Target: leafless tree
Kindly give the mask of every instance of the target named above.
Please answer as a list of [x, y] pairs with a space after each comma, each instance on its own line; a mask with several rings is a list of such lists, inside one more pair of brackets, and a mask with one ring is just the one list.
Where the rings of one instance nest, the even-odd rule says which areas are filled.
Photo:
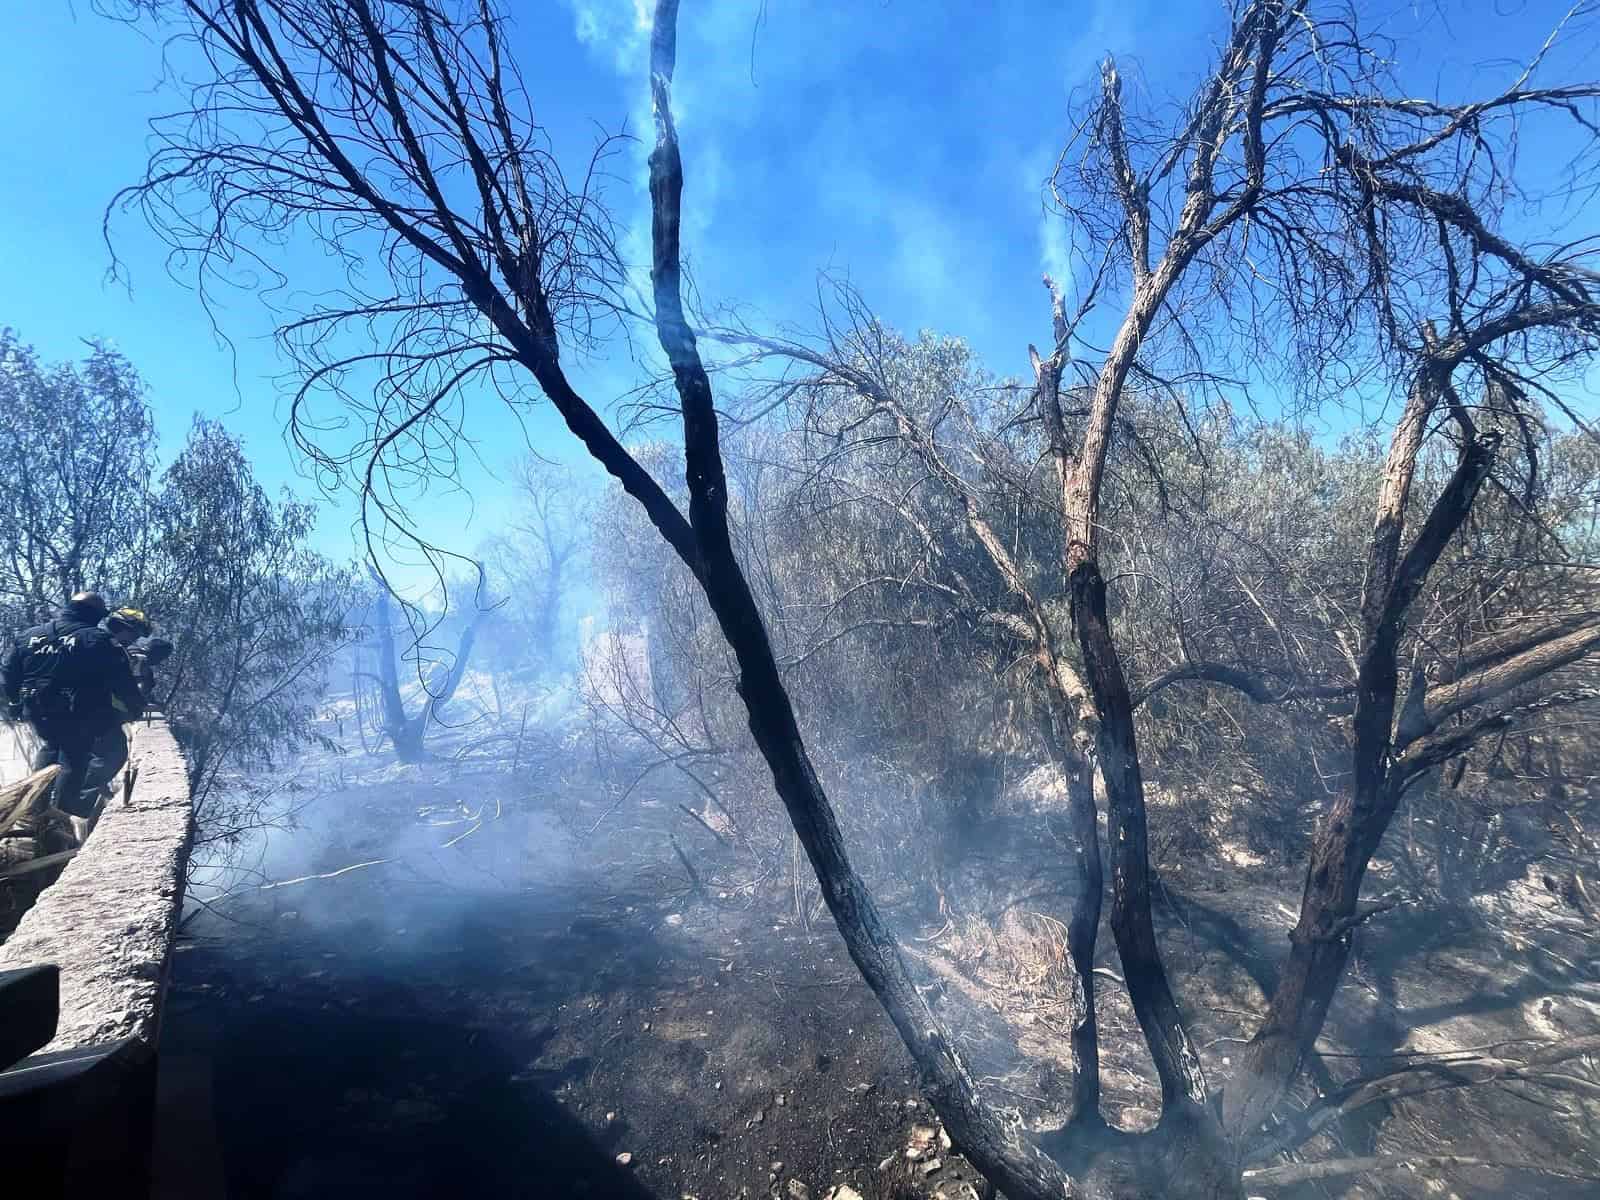
[[[484, 568], [479, 564], [473, 612], [463, 625], [454, 651], [441, 659], [428, 655], [420, 639], [412, 636], [408, 656], [397, 651], [396, 629], [409, 636], [414, 632], [410, 622], [397, 622], [394, 613], [395, 604], [390, 586], [376, 569], [368, 569], [374, 586], [372, 631], [376, 641], [376, 677], [365, 680], [376, 685], [379, 725], [401, 762], [418, 762], [424, 757], [428, 731], [440, 722], [442, 711], [454, 696], [466, 672], [481, 627], [494, 610], [485, 593]], [[414, 713], [408, 712], [401, 676], [401, 662], [414, 662], [421, 686], [420, 706]]]

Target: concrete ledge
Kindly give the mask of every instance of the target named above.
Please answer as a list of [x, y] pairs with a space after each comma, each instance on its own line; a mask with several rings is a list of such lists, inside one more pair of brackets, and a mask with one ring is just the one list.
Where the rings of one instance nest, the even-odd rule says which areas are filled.
[[60, 1014], [56, 1035], [44, 1052], [58, 1052], [131, 1038], [155, 1049], [192, 839], [192, 807], [185, 762], [164, 720], [131, 726], [130, 769], [138, 769], [131, 797], [125, 804], [120, 779], [86, 845], [25, 915], [0, 950], [0, 970], [54, 962], [60, 969]]

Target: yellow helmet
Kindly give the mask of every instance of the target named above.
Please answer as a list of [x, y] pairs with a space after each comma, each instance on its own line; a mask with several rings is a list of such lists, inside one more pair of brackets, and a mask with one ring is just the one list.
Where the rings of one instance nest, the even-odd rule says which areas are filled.
[[141, 636], [150, 636], [153, 632], [153, 625], [142, 610], [126, 606], [118, 609], [109, 616], [108, 624], [117, 623], [133, 629]]

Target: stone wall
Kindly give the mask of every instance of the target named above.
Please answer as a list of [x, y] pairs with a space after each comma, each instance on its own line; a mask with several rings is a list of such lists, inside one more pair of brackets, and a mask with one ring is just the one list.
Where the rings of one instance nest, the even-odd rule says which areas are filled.
[[60, 1015], [55, 1039], [44, 1050], [61, 1051], [133, 1037], [154, 1048], [182, 899], [186, 866], [192, 842], [192, 808], [184, 759], [164, 721], [155, 720], [131, 727], [130, 769], [138, 771], [127, 801], [119, 779], [99, 821], [83, 848], [25, 915], [0, 950], [0, 969], [55, 962], [60, 970]]

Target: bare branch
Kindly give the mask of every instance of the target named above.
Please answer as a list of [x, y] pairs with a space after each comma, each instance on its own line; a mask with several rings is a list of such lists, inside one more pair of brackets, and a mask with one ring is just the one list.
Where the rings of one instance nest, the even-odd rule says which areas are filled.
[[1549, 638], [1529, 645], [1521, 639], [1497, 640], [1498, 647], [1511, 647], [1508, 657], [1499, 657], [1489, 665], [1461, 673], [1450, 683], [1429, 688], [1426, 700], [1426, 724], [1421, 732], [1431, 732], [1449, 718], [1471, 707], [1494, 699], [1516, 688], [1584, 658], [1600, 646], [1600, 620], [1595, 620], [1562, 635], [1560, 631], [1568, 622], [1556, 622], [1541, 629]]

